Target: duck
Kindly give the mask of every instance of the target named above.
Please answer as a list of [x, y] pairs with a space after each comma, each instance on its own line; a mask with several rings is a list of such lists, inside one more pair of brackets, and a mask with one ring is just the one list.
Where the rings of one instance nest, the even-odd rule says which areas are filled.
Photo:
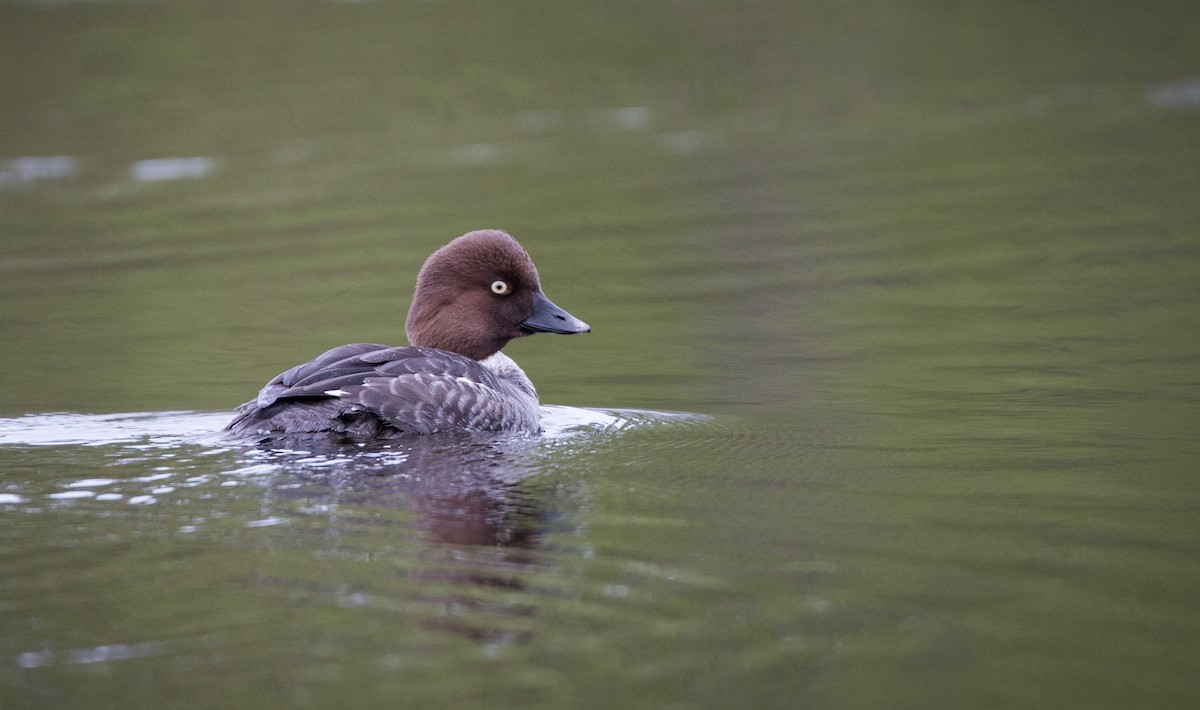
[[226, 438], [268, 445], [318, 439], [340, 443], [359, 443], [452, 431], [540, 433], [540, 405], [535, 387], [517, 363], [500, 351], [511, 340], [539, 333], [577, 334], [590, 332], [591, 327], [555, 304], [543, 293], [537, 269], [527, 251], [506, 231], [490, 229], [468, 232], [436, 250], [421, 267], [405, 325], [409, 346], [356, 343], [335, 347], [272, 378], [253, 399], [238, 407], [234, 419], [222, 430]]

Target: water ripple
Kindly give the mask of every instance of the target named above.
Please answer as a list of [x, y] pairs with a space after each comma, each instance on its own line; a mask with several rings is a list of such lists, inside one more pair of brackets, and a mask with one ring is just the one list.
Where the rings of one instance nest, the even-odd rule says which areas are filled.
[[[266, 450], [248, 446], [231, 446], [220, 439], [220, 428], [230, 419], [230, 413], [181, 411], [103, 414], [50, 413], [0, 419], [0, 449], [18, 461], [32, 462], [29, 471], [52, 470], [51, 462], [61, 459], [66, 472], [83, 465], [90, 475], [51, 480], [36, 475], [26, 482], [11, 476], [0, 494], [0, 505], [8, 508], [42, 499], [61, 505], [121, 504], [131, 506], [152, 506], [166, 500], [182, 500], [214, 495], [213, 491], [293, 475], [306, 482], [323, 481], [335, 486], [343, 497], [360, 488], [372, 495], [395, 485], [437, 486], [441, 497], [444, 492], [484, 491], [484, 497], [504, 497], [503, 488], [575, 456], [595, 451], [595, 447], [632, 430], [697, 423], [707, 419], [694, 414], [640, 410], [600, 410], [548, 405], [543, 408], [544, 436], [446, 434], [374, 445], [353, 445], [313, 451]], [[270, 527], [288, 522], [282, 516], [264, 515], [246, 522], [248, 528]], [[98, 462], [105, 467], [102, 476], [93, 468]]]

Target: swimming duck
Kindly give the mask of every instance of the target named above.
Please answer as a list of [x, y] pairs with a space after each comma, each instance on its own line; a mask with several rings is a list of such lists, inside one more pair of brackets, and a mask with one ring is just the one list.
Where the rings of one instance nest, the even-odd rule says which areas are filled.
[[420, 270], [405, 327], [410, 347], [360, 343], [338, 346], [271, 379], [252, 400], [242, 405], [224, 431], [232, 438], [267, 444], [317, 438], [346, 442], [359, 442], [446, 431], [481, 431], [540, 432], [539, 400], [534, 386], [519, 366], [500, 351], [511, 339], [539, 333], [572, 334], [590, 332], [590, 327], [550, 301], [542, 291], [534, 262], [517, 240], [501, 230], [483, 230], [466, 233], [434, 252]]

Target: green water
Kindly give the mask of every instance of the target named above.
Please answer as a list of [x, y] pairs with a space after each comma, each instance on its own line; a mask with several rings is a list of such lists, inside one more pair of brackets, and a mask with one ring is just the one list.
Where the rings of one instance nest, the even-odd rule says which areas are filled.
[[[415, 707], [1192, 708], [1200, 694], [1200, 478], [1200, 39], [1193, 3], [677, 2], [172, 2], [0, 3], [0, 693], [0, 707]], [[291, 457], [222, 446], [203, 436], [281, 370], [342, 342], [403, 342], [403, 320], [419, 263], [452, 236], [481, 227], [507, 228], [532, 252], [550, 298], [594, 327], [590, 336], [522, 338], [505, 349], [530, 374], [546, 404], [598, 410], [547, 409], [553, 431], [543, 441], [427, 441], [410, 450]], [[708, 419], [636, 413], [640, 409], [695, 413]]]

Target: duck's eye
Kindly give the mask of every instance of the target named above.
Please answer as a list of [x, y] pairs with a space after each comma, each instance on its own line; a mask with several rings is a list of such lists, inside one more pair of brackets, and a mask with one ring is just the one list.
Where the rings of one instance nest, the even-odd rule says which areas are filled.
[[492, 292], [498, 295], [506, 295], [511, 292], [511, 286], [507, 281], [501, 280], [495, 280], [490, 287]]

